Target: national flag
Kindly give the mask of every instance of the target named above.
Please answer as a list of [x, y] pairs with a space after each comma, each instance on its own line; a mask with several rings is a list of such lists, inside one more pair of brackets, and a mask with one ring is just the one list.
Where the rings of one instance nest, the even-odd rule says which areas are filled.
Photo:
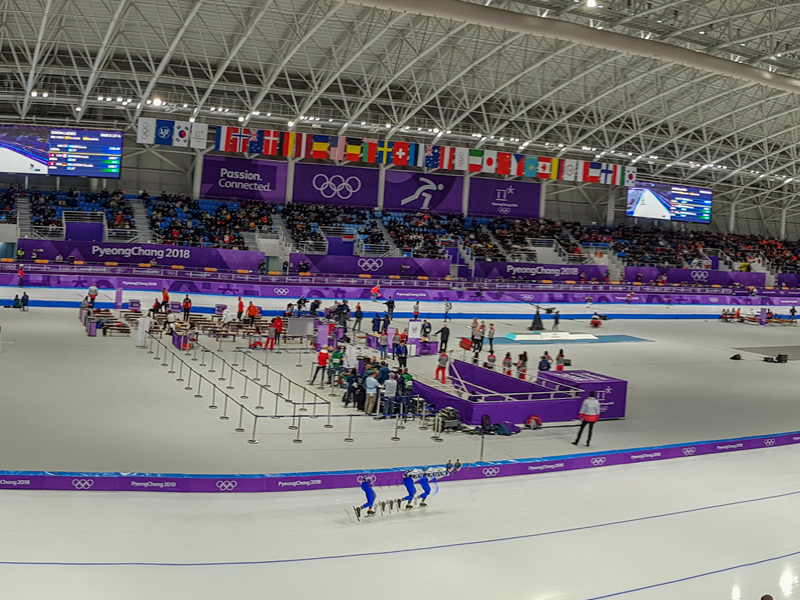
[[278, 154], [282, 156], [289, 157], [294, 155], [295, 140], [296, 134], [291, 132], [283, 132], [280, 136], [278, 147]]
[[583, 161], [579, 173], [579, 181], [591, 183], [599, 183], [602, 166], [600, 162]]
[[439, 168], [439, 163], [441, 150], [441, 146], [431, 145], [424, 145], [424, 167], [429, 168]]
[[497, 167], [497, 151], [491, 150], [485, 150], [483, 154], [483, 162], [481, 172], [486, 173], [496, 173]]
[[314, 136], [311, 134], [296, 134], [295, 141], [294, 156], [302, 158], [309, 158], [313, 157], [313, 140]]
[[615, 185], [624, 185], [624, 173], [625, 169], [622, 165], [611, 164], [610, 167], [612, 171], [610, 184]]
[[602, 163], [600, 174], [600, 183], [604, 184], [609, 185], [613, 184], [613, 176], [614, 172], [612, 167], [614, 167], [609, 163]]
[[624, 168], [624, 183], [626, 187], [631, 187], [636, 184], [637, 174], [637, 167], [628, 166]]
[[232, 127], [222, 126], [217, 128], [215, 149], [228, 152], [243, 152], [249, 138], [249, 134], [243, 133], [241, 129], [237, 127]]
[[547, 157], [539, 157], [538, 161], [537, 178], [550, 178], [552, 168], [554, 159]]
[[503, 175], [511, 175], [511, 154], [504, 152], [497, 152], [497, 166], [496, 173]]
[[345, 160], [346, 146], [346, 138], [342, 136], [329, 136], [329, 150], [328, 157], [332, 160], [339, 160], [337, 161]]
[[311, 157], [317, 159], [324, 159], [328, 158], [329, 146], [329, 137], [326, 135], [313, 135], [312, 148]]
[[208, 129], [208, 124], [194, 122], [191, 126], [191, 136], [190, 147], [194, 149], [205, 149], [207, 145]]
[[378, 144], [377, 140], [371, 139], [364, 139], [362, 144], [362, 148], [361, 161], [367, 163], [375, 163], [377, 160], [377, 154]]
[[383, 141], [378, 144], [377, 153], [377, 162], [380, 164], [392, 164], [392, 151], [394, 142], [390, 141]]
[[272, 156], [280, 155], [279, 148], [279, 143], [282, 133], [274, 130], [265, 130], [263, 133], [263, 145], [262, 154]]
[[419, 166], [421, 167], [424, 162], [423, 153], [420, 147], [421, 145], [417, 143], [409, 143], [409, 154], [407, 164], [410, 166]]
[[524, 177], [534, 178], [538, 176], [538, 157], [530, 156], [525, 157]]
[[439, 167], [441, 169], [453, 170], [455, 161], [455, 147], [449, 146], [440, 146], [440, 150]]
[[550, 179], [557, 179], [559, 171], [559, 166], [563, 159], [551, 158], [551, 164]]
[[244, 130], [249, 132], [247, 153], [258, 155], [263, 153], [264, 147], [264, 130], [249, 129], [251, 130]]
[[469, 164], [468, 168], [469, 172], [479, 172], [482, 170], [483, 162], [483, 157], [484, 151], [480, 149], [469, 149]]
[[455, 150], [454, 166], [454, 170], [464, 172], [468, 170], [469, 164], [469, 151], [467, 148], [457, 147]]
[[149, 118], [141, 117], [138, 119], [137, 136], [137, 143], [142, 144], [155, 144], [156, 118]]
[[559, 172], [559, 179], [567, 181], [576, 181], [578, 173], [578, 161], [573, 159], [565, 159], [560, 161]]
[[360, 162], [362, 159], [362, 140], [359, 138], [353, 138], [349, 137], [346, 138], [345, 153], [345, 158], [347, 161]]
[[191, 123], [187, 121], [175, 121], [173, 134], [172, 145], [179, 147], [189, 147], [190, 133]]
[[510, 174], [518, 176], [524, 176], [525, 172], [525, 156], [521, 154], [512, 154], [511, 159]]
[[393, 152], [393, 156], [392, 160], [395, 165], [405, 166], [409, 164], [409, 142], [399, 142], [394, 142]]
[[173, 145], [174, 127], [175, 123], [171, 120], [160, 119], [156, 119], [155, 138], [154, 144], [169, 146]]

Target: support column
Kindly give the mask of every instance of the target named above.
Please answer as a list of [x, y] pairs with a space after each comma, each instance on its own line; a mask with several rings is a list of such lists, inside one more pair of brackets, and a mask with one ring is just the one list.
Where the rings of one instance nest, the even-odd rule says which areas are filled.
[[728, 232], [733, 234], [735, 223], [736, 208], [737, 202], [731, 203], [730, 212], [728, 220]]
[[293, 202], [293, 193], [295, 174], [295, 167], [297, 160], [290, 158], [288, 160], [287, 169], [286, 186], [285, 201], [287, 204]]
[[788, 211], [788, 207], [781, 208], [780, 225], [780, 233], [779, 237], [782, 239], [786, 239], [786, 223]]
[[471, 174], [467, 174], [463, 177], [462, 200], [462, 213], [465, 218], [468, 214], [469, 208], [469, 201]]
[[615, 196], [616, 186], [610, 186], [608, 191], [607, 200], [607, 204], [606, 225], [610, 226], [614, 225], [615, 217]]
[[381, 210], [384, 208], [386, 176], [387, 166], [386, 164], [379, 164], [378, 196], [377, 197], [377, 209]]
[[192, 190], [192, 197], [196, 199], [200, 198], [202, 188], [203, 166], [203, 155], [200, 151], [196, 151], [195, 156], [195, 162], [193, 171]]
[[546, 217], [546, 213], [547, 203], [546, 199], [548, 184], [546, 180], [540, 184], [539, 205], [539, 219], [543, 219]]

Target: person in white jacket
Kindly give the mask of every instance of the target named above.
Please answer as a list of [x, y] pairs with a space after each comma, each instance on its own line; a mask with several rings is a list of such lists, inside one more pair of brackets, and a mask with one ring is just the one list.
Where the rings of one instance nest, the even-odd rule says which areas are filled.
[[594, 392], [590, 392], [588, 397], [582, 403], [579, 413], [579, 418], [581, 421], [580, 429], [576, 438], [572, 445], [578, 445], [583, 431], [587, 424], [589, 425], [586, 447], [590, 446], [594, 424], [598, 421], [600, 412], [600, 405], [595, 396]]

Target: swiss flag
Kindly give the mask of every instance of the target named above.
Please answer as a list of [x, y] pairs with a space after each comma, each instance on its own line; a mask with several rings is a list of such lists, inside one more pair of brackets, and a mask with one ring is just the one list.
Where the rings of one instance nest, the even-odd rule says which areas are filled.
[[511, 153], [498, 152], [497, 157], [497, 174], [507, 175], [511, 174]]
[[398, 165], [408, 165], [409, 149], [409, 142], [395, 142], [393, 148], [393, 164]]

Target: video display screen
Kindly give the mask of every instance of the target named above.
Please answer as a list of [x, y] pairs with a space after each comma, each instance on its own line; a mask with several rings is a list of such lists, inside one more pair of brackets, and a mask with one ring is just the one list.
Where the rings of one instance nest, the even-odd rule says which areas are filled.
[[705, 223], [710, 223], [713, 191], [708, 189], [669, 184], [637, 181], [634, 187], [627, 188], [627, 196], [626, 215], [636, 217], [684, 222]]
[[123, 132], [118, 130], [94, 130], [16, 125], [0, 125], [0, 172], [31, 175], [80, 176], [102, 178], [119, 178], [121, 169], [123, 138]]

